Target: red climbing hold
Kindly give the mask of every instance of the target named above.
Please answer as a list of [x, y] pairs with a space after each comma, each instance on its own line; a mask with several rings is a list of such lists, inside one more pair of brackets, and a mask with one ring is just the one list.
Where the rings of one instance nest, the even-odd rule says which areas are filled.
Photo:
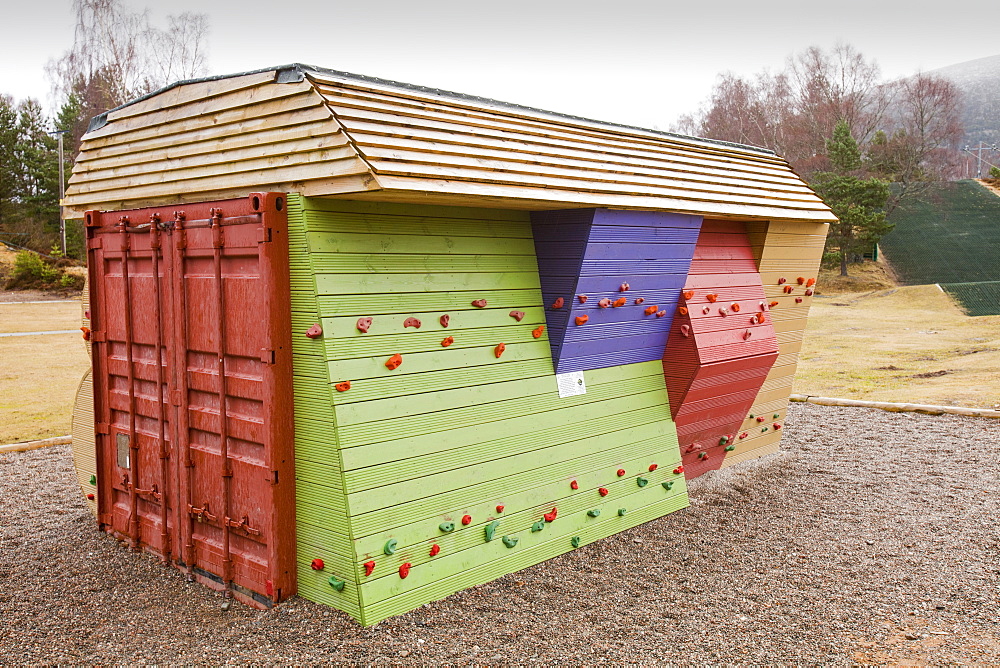
[[781, 429], [782, 425], [779, 423], [773, 423], [772, 425], [773, 429], [777, 430]]
[[509, 312], [509, 316], [513, 318], [518, 322], [519, 322], [524, 318], [525, 314], [523, 311], [514, 310], [514, 311]]
[[601, 299], [598, 303], [599, 308], [605, 308], [610, 307], [612, 303], [610, 299], [608, 298], [603, 298], [605, 299]]
[[783, 289], [784, 294], [791, 294], [793, 291], [793, 287], [790, 285], [785, 285]]
[[636, 305], [640, 305], [646, 301], [643, 297], [639, 297], [634, 300], [634, 304]]
[[589, 321], [589, 316], [587, 315], [582, 315], [580, 316], [576, 316], [575, 319], [576, 325], [582, 325]]
[[537, 339], [541, 337], [545, 330], [545, 325], [541, 325], [532, 331], [533, 337]]
[[504, 343], [499, 343], [494, 349], [494, 353], [496, 358], [500, 358], [504, 352], [506, 347]]
[[730, 309], [734, 312], [738, 312], [740, 311], [740, 307], [739, 303], [733, 302], [735, 303], [732, 303]]
[[743, 340], [748, 340], [752, 335], [752, 334], [751, 330], [747, 329], [746, 329], [742, 335]]
[[694, 293], [695, 294], [693, 290], [689, 290], [682, 293], [685, 300], [690, 300], [694, 297]]
[[768, 309], [766, 302], [762, 301], [760, 302], [759, 303], [759, 307], [761, 311], [767, 311]]
[[806, 281], [807, 280], [803, 277], [798, 277], [796, 280], [799, 285], [803, 285]]
[[625, 292], [629, 290], [630, 288], [630, 284], [626, 282], [623, 282], [619, 287], [619, 291], [621, 292]]
[[450, 321], [450, 315], [446, 314], [440, 316], [439, 321], [442, 327], [448, 328]]
[[420, 320], [414, 317], [408, 317], [404, 322], [404, 328], [413, 327], [419, 329], [422, 324]]
[[661, 318], [665, 316], [667, 314], [665, 310], [660, 310], [656, 312], [656, 316], [657, 318]]
[[746, 432], [744, 432], [739, 435], [739, 439], [744, 439], [748, 437], [748, 433]]
[[496, 506], [496, 511], [497, 513], [501, 513], [503, 512], [505, 507], [503, 504], [500, 504]]
[[755, 419], [758, 423], [762, 423], [764, 420], [765, 419], [764, 416], [759, 416]]
[[777, 282], [778, 285], [782, 285], [787, 282], [785, 278], [784, 277], [780, 277]]
[[440, 553], [441, 549], [439, 545], [437, 544], [433, 544], [429, 552], [429, 556], [433, 557]]
[[773, 301], [769, 303], [769, 307], [772, 308], [778, 306], [779, 302], [777, 301]]
[[363, 564], [365, 571], [365, 577], [370, 576], [374, 570], [376, 566], [376, 561], [368, 561]]
[[466, 526], [472, 523], [472, 519], [471, 515], [464, 515], [461, 520], [461, 524]]
[[812, 296], [814, 293], [815, 292], [811, 289], [806, 289], [804, 294], [807, 296]]
[[609, 490], [606, 488], [602, 487], [598, 489], [599, 493], [602, 497], [609, 495]]
[[653, 463], [649, 465], [648, 470], [650, 472], [657, 470], [658, 466], [656, 463]]
[[454, 337], [450, 336], [443, 339], [441, 343], [442, 347], [447, 347], [453, 344], [454, 340]]
[[402, 358], [400, 354], [395, 354], [385, 362], [386, 369], [387, 368], [390, 370], [394, 370], [399, 367], [402, 363]]
[[399, 567], [399, 574], [400, 578], [405, 579], [409, 574], [412, 564], [408, 562], [406, 562]]
[[651, 315], [655, 313], [659, 310], [657, 306], [653, 305], [648, 307], [644, 309], [644, 313], [647, 315]]
[[673, 471], [674, 474], [679, 474], [684, 472], [684, 468], [682, 464], [681, 466], [676, 467]]
[[571, 480], [570, 485], [571, 489], [575, 490], [579, 489], [579, 484], [577, 480]]
[[625, 475], [626, 473], [625, 469], [621, 468], [619, 469], [618, 469], [616, 473], [617, 473], [618, 477], [621, 477]]
[[485, 308], [487, 305], [487, 300], [483, 299], [472, 300], [471, 305], [472, 305], [478, 308]]
[[556, 507], [553, 507], [552, 511], [548, 513], [543, 514], [544, 521], [551, 523], [557, 518], [558, 510]]
[[87, 493], [87, 499], [90, 500], [95, 500], [95, 496], [93, 493], [89, 493], [88, 495]]
[[336, 390], [339, 392], [345, 392], [351, 389], [351, 381], [345, 381], [335, 385]]
[[374, 319], [370, 317], [362, 317], [357, 320], [356, 327], [359, 331], [363, 333], [367, 333]]
[[715, 293], [711, 293], [706, 295], [706, 299], [710, 302], [715, 303], [719, 295]]
[[687, 307], [680, 306], [678, 309], [679, 314], [683, 316], [688, 314], [688, 310]]
[[323, 333], [322, 327], [318, 324], [315, 324], [306, 331], [305, 336], [308, 338], [315, 339], [321, 337]]
[[559, 297], [552, 303], [551, 308], [555, 309], [559, 309], [563, 307], [564, 303], [564, 299], [561, 297]]
[[803, 298], [801, 297], [796, 297], [795, 300], [796, 303], [801, 303], [803, 302]]
[[324, 561], [320, 558], [314, 558], [311, 563], [311, 568], [318, 571], [324, 569], [325, 565]]
[[577, 296], [578, 300], [580, 304], [586, 303], [588, 299], [587, 295], [582, 294]]
[[623, 306], [627, 303], [627, 299], [624, 297], [622, 297], [612, 302], [612, 306], [616, 308]]

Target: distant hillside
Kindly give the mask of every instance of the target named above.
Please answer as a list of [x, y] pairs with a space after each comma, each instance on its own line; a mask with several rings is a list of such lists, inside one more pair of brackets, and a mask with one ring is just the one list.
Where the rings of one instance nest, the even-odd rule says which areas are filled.
[[939, 184], [920, 201], [911, 202], [894, 210], [890, 218], [896, 227], [880, 241], [879, 249], [904, 285], [938, 284], [956, 300], [969, 315], [1000, 315], [1000, 198], [975, 181], [967, 180]]
[[1000, 55], [996, 55], [953, 65], [928, 72], [949, 79], [963, 92], [965, 107], [963, 118], [966, 129], [968, 146], [978, 145], [980, 141], [990, 145], [1000, 145]]

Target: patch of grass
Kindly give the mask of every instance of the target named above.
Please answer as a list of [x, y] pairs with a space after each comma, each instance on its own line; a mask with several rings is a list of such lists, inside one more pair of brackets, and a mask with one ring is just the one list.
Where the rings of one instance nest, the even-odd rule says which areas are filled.
[[818, 274], [816, 295], [831, 295], [849, 293], [857, 293], [889, 289], [897, 286], [894, 276], [889, 267], [880, 262], [864, 261], [864, 262], [849, 264], [848, 269], [849, 276], [841, 277], [839, 268], [821, 268]]

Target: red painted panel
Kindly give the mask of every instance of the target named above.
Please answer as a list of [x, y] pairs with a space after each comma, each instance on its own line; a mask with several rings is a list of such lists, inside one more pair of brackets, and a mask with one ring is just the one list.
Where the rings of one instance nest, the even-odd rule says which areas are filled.
[[737, 443], [737, 432], [777, 356], [777, 343], [760, 276], [757, 270], [749, 240], [741, 223], [704, 221], [663, 359], [664, 373], [687, 477], [691, 478], [719, 467], [725, 455], [725, 446]]
[[210, 585], [227, 590], [252, 605], [267, 605], [295, 594], [294, 478], [292, 440], [291, 353], [286, 214], [282, 194], [258, 193], [243, 199], [116, 212], [87, 212], [94, 361], [99, 524], [103, 529], [180, 567]]

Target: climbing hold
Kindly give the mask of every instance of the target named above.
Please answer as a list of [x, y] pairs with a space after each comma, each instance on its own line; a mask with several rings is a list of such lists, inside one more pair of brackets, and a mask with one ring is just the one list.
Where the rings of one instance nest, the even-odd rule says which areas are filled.
[[455, 337], [449, 336], [447, 337], [441, 341], [441, 346], [444, 347], [448, 347], [454, 343], [454, 338]]
[[762, 416], [757, 416], [756, 419], [757, 422], [760, 423], [764, 421], [766, 417]]
[[487, 305], [487, 300], [483, 299], [472, 300], [471, 305], [472, 305], [478, 308], [485, 308]]
[[408, 317], [404, 322], [404, 328], [413, 327], [419, 329], [422, 324], [420, 320], [414, 317]]
[[679, 474], [684, 472], [684, 468], [682, 464], [681, 466], [676, 467], [673, 471], [674, 475]]
[[357, 320], [356, 327], [359, 332], [367, 333], [374, 319], [370, 317], [362, 317]]
[[516, 546], [519, 540], [516, 536], [506, 536], [506, 535], [502, 537], [503, 544], [508, 548], [512, 548]]
[[728, 309], [724, 307], [720, 307], [718, 311], [720, 315], [724, 317], [728, 316], [729, 312], [729, 310]]
[[706, 299], [710, 302], [715, 303], [719, 295], [716, 293], [711, 293], [706, 295]]
[[746, 329], [742, 335], [742, 338], [745, 340], [749, 339], [752, 335], [752, 334], [751, 330], [747, 329]]
[[769, 307], [772, 308], [776, 307], [779, 303], [778, 301], [773, 301], [769, 303]]
[[733, 302], [730, 307], [733, 312], [739, 312], [741, 307], [740, 307], [739, 303], [735, 302]]
[[95, 495], [92, 493], [88, 493], [87, 495], [87, 499], [92, 501], [95, 500]]
[[530, 530], [532, 532], [538, 532], [543, 530], [545, 525], [545, 521], [538, 521], [533, 523]]
[[602, 298], [598, 303], [599, 308], [605, 308], [610, 307], [612, 303], [610, 299], [608, 298]]
[[594, 518], [598, 517], [601, 513], [601, 509], [592, 509], [587, 511], [587, 515]]
[[781, 429], [782, 425], [781, 424], [776, 422], [772, 424], [773, 429], [777, 430]]
[[790, 285], [786, 285], [783, 289], [784, 293], [787, 294], [791, 294], [793, 291], [793, 287]]
[[619, 291], [621, 292], [625, 292], [629, 290], [630, 288], [630, 284], [626, 282], [623, 282], [619, 287]]
[[556, 309], [561, 309], [564, 304], [564, 300], [562, 297], [558, 297], [551, 305], [551, 308]]
[[582, 294], [577, 296], [578, 300], [580, 304], [586, 303], [588, 296]]
[[502, 504], [498, 504], [495, 509], [497, 513], [501, 513], [504, 512], [505, 507], [506, 506]]
[[320, 558], [316, 558], [312, 560], [310, 565], [313, 570], [323, 570], [325, 566], [324, 560]]
[[446, 314], [439, 317], [439, 322], [441, 326], [447, 328], [450, 322], [450, 315]]
[[468, 526], [472, 521], [472, 517], [469, 515], [464, 515], [461, 520], [461, 524], [464, 526]]
[[678, 313], [683, 316], [688, 314], [688, 308], [683, 306], [678, 308]]
[[683, 293], [682, 294], [685, 300], [690, 300], [694, 297], [694, 293], [695, 294], [693, 290], [689, 290], [687, 291], [683, 291]]
[[455, 527], [454, 522], [444, 522], [439, 525], [439, 530], [443, 532], [448, 533], [454, 531]]
[[345, 581], [337, 578], [335, 576], [331, 576], [328, 580], [329, 585], [336, 591], [343, 591], [345, 587]]
[[814, 293], [813, 289], [809, 288], [811, 289], [806, 289], [804, 293], [807, 296], [812, 296]]
[[375, 568], [376, 564], [375, 560], [369, 560], [371, 561], [364, 562], [365, 574], [366, 577], [371, 575]]
[[638, 477], [636, 480], [637, 484], [640, 488], [645, 486], [649, 483], [648, 479], [642, 477]]
[[385, 362], [386, 369], [387, 368], [390, 370], [394, 370], [399, 367], [402, 363], [402, 358], [400, 354], [395, 354]]
[[643, 310], [646, 315], [651, 315], [655, 313], [659, 310], [658, 306], [652, 305]]
[[744, 432], [739, 435], [739, 439], [744, 439], [748, 437], [748, 433], [746, 432]]
[[728, 443], [729, 441], [729, 437], [725, 436], [723, 436], [719, 441], [719, 445], [724, 445]]
[[787, 282], [785, 278], [784, 277], [780, 277], [779, 279], [778, 277], [777, 283], [778, 285], [782, 285], [786, 283]]
[[648, 470], [650, 472], [657, 470], [658, 466], [656, 463], [653, 463], [649, 465]]
[[513, 318], [518, 322], [519, 322], [524, 318], [525, 314], [523, 311], [514, 310], [514, 311], [509, 312], [509, 316]]
[[553, 507], [552, 511], [543, 515], [544, 521], [552, 523], [557, 517], [558, 511], [556, 507]]
[[500, 358], [505, 351], [506, 347], [504, 343], [499, 343], [494, 349], [494, 354], [496, 358]]
[[575, 490], [579, 489], [579, 484], [577, 480], [571, 480], [570, 485], [571, 489]]
[[323, 333], [322, 327], [318, 324], [315, 324], [306, 331], [305, 336], [308, 338], [315, 339], [321, 337]]
[[702, 313], [704, 314], [708, 314], [710, 311], [711, 310], [710, 307], [706, 306], [702, 309]]
[[608, 495], [610, 491], [606, 488], [602, 487], [598, 489], [600, 496], [604, 497]]
[[772, 415], [772, 419], [774, 419], [776, 420], [780, 418], [780, 414], [778, 413], [776, 413]]
[[727, 445], [724, 449], [724, 451], [729, 452], [735, 450], [735, 445]]
[[768, 428], [766, 427], [768, 426], [764, 426], [761, 430], [762, 433], [766, 432]]
[[612, 302], [612, 306], [616, 308], [624, 306], [627, 302], [627, 299], [624, 297], [622, 297]]
[[401, 579], [405, 579], [409, 575], [412, 564], [409, 562], [407, 562], [402, 564], [399, 568], [399, 575]]
[[622, 477], [627, 474], [626, 473], [625, 469], [621, 468], [619, 468], [616, 473], [618, 477]]
[[816, 279], [814, 278], [809, 278], [806, 282], [806, 287], [810, 287], [814, 285], [816, 283]]
[[335, 385], [335, 389], [339, 392], [345, 392], [351, 389], [351, 381], [345, 381]]
[[579, 536], [575, 536], [571, 538], [571, 544], [573, 548], [577, 548], [580, 546], [581, 542], [581, 538]]
[[796, 279], [798, 284], [801, 285], [803, 285], [804, 284], [806, 280], [805, 278], [801, 276]]
[[537, 339], [541, 337], [545, 330], [545, 325], [541, 325], [532, 331], [533, 337]]
[[625, 515], [628, 509], [624, 508], [619, 508], [617, 512], [618, 516], [621, 517]]
[[768, 310], [768, 306], [767, 306], [766, 302], [762, 301], [758, 303], [761, 311], [765, 311]]
[[700, 454], [699, 452], [698, 458], [701, 460], [705, 459], [708, 457], [708, 453], [704, 451], [703, 450]]
[[666, 481], [661, 483], [661, 486], [666, 490], [671, 490], [675, 482], [671, 481]]
[[96, 475], [91, 474], [89, 481], [89, 484], [93, 485], [97, 485], [97, 480]]
[[429, 556], [433, 557], [440, 553], [441, 549], [439, 545], [437, 544], [433, 544], [429, 551]]
[[582, 325], [589, 321], [589, 316], [587, 315], [580, 315], [582, 316], [576, 316], [575, 318], [575, 322], [577, 326]]
[[499, 525], [499, 521], [494, 520], [494, 521], [490, 523], [484, 528], [485, 540], [488, 541], [493, 541], [495, 532]]
[[85, 326], [83, 326], [79, 328], [82, 333], [82, 337], [85, 341], [89, 341], [91, 338], [91, 329]]
[[640, 305], [646, 301], [643, 297], [639, 297], [635, 299], [633, 303], [636, 305]]
[[395, 553], [397, 548], [398, 543], [396, 539], [389, 539], [385, 544], [383, 548], [383, 552], [387, 555], [391, 555]]
[[664, 310], [659, 310], [658, 312], [657, 310], [656, 316], [657, 318], [661, 318], [665, 316], [666, 315], [666, 311]]

